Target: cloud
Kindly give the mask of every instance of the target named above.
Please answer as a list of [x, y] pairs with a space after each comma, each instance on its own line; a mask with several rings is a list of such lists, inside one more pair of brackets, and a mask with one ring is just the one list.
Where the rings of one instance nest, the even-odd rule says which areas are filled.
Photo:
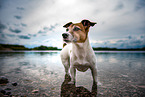
[[11, 34], [5, 34], [10, 37], [15, 37], [15, 35]]
[[5, 25], [0, 22], [0, 32], [1, 34], [3, 30], [7, 28]]
[[119, 3], [114, 9], [116, 11], [123, 9], [124, 6], [123, 3]]
[[36, 37], [38, 35], [36, 34], [27, 34], [31, 37]]
[[[129, 0], [94, 0], [88, 1], [90, 0], [73, 0], [69, 1], [61, 0], [43, 0], [43, 2], [39, 0], [30, 0], [32, 1], [26, 0], [0, 0], [0, 6], [1, 4], [0, 13], [0, 18], [1, 24], [4, 24], [4, 26], [1, 26], [0, 30], [4, 29], [3, 30], [5, 37], [8, 37], [10, 43], [14, 43], [15, 42], [23, 44], [30, 44], [34, 42], [32, 41], [38, 41], [37, 44], [44, 44], [41, 42], [49, 38], [52, 39], [57, 39], [57, 41], [53, 42], [52, 43], [51, 39], [49, 45], [55, 45], [57, 46], [56, 42], [60, 42], [62, 37], [61, 38], [61, 33], [65, 31], [66, 30], [62, 27], [65, 23], [70, 22], [77, 23], [81, 21], [83, 19], [88, 19], [93, 22], [97, 22], [96, 26], [90, 28], [89, 37], [93, 42], [92, 44], [95, 46], [122, 47], [127, 47], [127, 45], [132, 45], [132, 47], [140, 44], [141, 46], [144, 45], [140, 42], [144, 40], [144, 38], [143, 34], [145, 34], [145, 17], [144, 19], [145, 13], [145, 1], [143, 0], [134, 0], [130, 2]], [[24, 36], [28, 36], [23, 38], [16, 37], [12, 37], [11, 41], [12, 40], [15, 40], [10, 42], [11, 35], [6, 35], [6, 33], [9, 34], [15, 34], [19, 33], [20, 36], [22, 33], [23, 31]], [[31, 38], [24, 41], [24, 38]], [[10, 30], [6, 28], [11, 27]], [[56, 24], [60, 24], [57, 27]], [[140, 36], [140, 38], [138, 37], [136, 36]], [[17, 42], [17, 38], [19, 39]], [[9, 33], [12, 32], [14, 33]]]
[[51, 25], [48, 29], [50, 31], [52, 31], [54, 29], [56, 29], [54, 28], [56, 27]]
[[135, 11], [139, 11], [140, 9], [144, 9], [145, 11], [145, 1], [143, 0], [138, 0], [135, 8]]
[[48, 32], [44, 30], [43, 31], [41, 30], [37, 32], [39, 33], [37, 34], [44, 34]]
[[5, 38], [5, 34], [1, 33], [0, 32], [0, 36], [1, 40], [3, 38]]
[[132, 36], [128, 36], [128, 39], [132, 39]]
[[42, 27], [44, 28], [40, 30], [39, 29], [38, 34], [47, 34], [49, 31], [49, 33], [55, 30], [56, 26], [58, 26], [58, 24], [54, 24], [56, 25], [51, 25], [48, 27], [44, 26], [46, 27]]
[[16, 9], [20, 10], [24, 10], [24, 8], [22, 7], [17, 7]]
[[9, 28], [9, 31], [16, 33], [21, 33], [21, 30], [17, 29], [15, 29]]
[[112, 39], [104, 41], [91, 41], [91, 45], [94, 47], [108, 47], [115, 48], [113, 47], [118, 48], [141, 48], [145, 47], [145, 35], [135, 36], [130, 36], [132, 35], [125, 37], [121, 39]]
[[15, 19], [21, 19], [22, 17], [17, 15], [13, 17], [17, 18]]
[[27, 27], [27, 25], [23, 23], [20, 24], [24, 27]]
[[30, 39], [30, 36], [26, 35], [19, 35], [17, 36], [21, 39]]

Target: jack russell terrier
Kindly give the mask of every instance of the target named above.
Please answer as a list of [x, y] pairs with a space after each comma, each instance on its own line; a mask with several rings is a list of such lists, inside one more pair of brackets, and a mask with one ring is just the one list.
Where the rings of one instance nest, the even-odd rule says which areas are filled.
[[76, 68], [79, 72], [80, 71], [84, 72], [87, 71], [90, 67], [93, 79], [93, 80], [97, 85], [97, 73], [96, 58], [92, 48], [89, 42], [88, 35], [89, 30], [90, 26], [92, 27], [97, 23], [91, 22], [88, 20], [83, 20], [79, 23], [74, 23], [70, 22], [62, 26], [66, 28], [66, 32], [62, 34], [63, 39], [66, 43], [63, 44], [69, 43], [66, 46], [65, 44], [62, 50], [60, 55], [61, 57], [62, 64], [64, 65], [66, 74], [69, 75], [69, 69], [70, 67], [71, 78], [71, 82], [70, 80], [69, 84], [75, 84], [75, 82]]

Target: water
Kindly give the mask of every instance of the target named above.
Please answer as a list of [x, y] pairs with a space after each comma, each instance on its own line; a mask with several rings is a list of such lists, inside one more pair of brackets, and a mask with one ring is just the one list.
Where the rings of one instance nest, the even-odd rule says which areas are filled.
[[[73, 95], [74, 91], [78, 90], [77, 91], [77, 93], [86, 93], [90, 94], [92, 90], [93, 83], [92, 80], [91, 71], [89, 70], [86, 72], [81, 72], [77, 71], [76, 84], [76, 86], [73, 86], [65, 85], [65, 77], [64, 68], [61, 62], [60, 57], [60, 52], [42, 51], [22, 51], [20, 52], [1, 52], [0, 55], [0, 76], [5, 76], [9, 79], [10, 83], [9, 82], [6, 86], [1, 85], [0, 88], [4, 89], [8, 87], [12, 88], [11, 93], [12, 91], [12, 95], [17, 95], [33, 97], [51, 97], [49, 96], [58, 97], [64, 94], [69, 94]], [[97, 86], [99, 90], [94, 90], [98, 92], [97, 96], [102, 97], [125, 97], [123, 96], [130, 97], [143, 97], [145, 93], [145, 52], [141, 51], [119, 51], [121, 52], [115, 51], [99, 51], [95, 52], [97, 59], [98, 75], [98, 79], [101, 84]], [[17, 82], [18, 86], [15, 87], [11, 85], [11, 82]], [[34, 89], [38, 91], [38, 93], [33, 93]], [[72, 92], [72, 88], [74, 89]]]

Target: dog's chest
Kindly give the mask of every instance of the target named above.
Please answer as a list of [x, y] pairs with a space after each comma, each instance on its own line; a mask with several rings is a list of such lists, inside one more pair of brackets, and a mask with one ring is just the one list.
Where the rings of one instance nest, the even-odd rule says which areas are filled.
[[79, 54], [81, 55], [77, 54], [76, 55], [72, 55], [71, 58], [71, 65], [73, 65], [76, 69], [77, 67], [77, 70], [84, 72], [92, 65], [92, 59], [88, 58], [90, 57], [84, 54]]

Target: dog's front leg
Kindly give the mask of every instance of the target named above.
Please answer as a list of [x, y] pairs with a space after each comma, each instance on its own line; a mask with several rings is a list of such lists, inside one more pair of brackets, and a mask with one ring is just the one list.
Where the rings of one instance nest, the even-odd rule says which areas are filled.
[[95, 65], [90, 68], [91, 70], [94, 83], [95, 84], [97, 84], [97, 69]]
[[71, 82], [70, 80], [69, 84], [75, 84], [75, 82], [76, 70], [74, 66], [71, 66], [70, 68], [71, 78]]

